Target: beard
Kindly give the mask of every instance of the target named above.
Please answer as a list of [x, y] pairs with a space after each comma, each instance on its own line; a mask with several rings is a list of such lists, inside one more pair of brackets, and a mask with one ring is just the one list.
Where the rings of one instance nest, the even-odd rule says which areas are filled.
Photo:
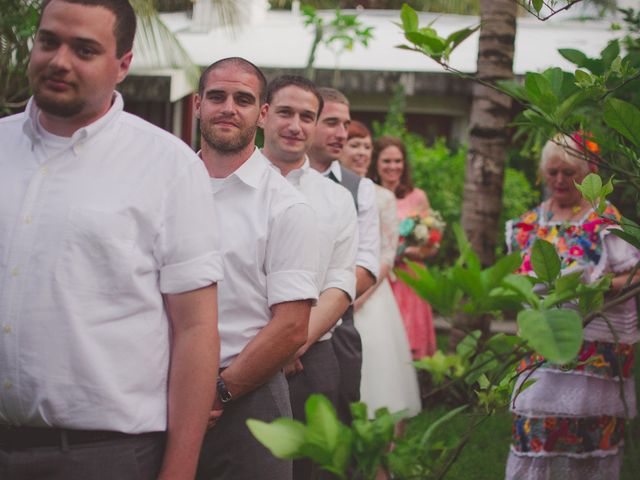
[[229, 155], [237, 153], [241, 151], [254, 141], [254, 139], [257, 129], [256, 125], [243, 129], [230, 137], [218, 135], [214, 128], [214, 126], [201, 123], [201, 134], [203, 139], [212, 149], [224, 155]]
[[67, 118], [72, 117], [82, 112], [85, 104], [82, 100], [76, 99], [69, 101], [59, 101], [34, 92], [34, 99], [37, 106], [40, 110], [50, 115], [60, 117]]
[[[35, 103], [40, 110], [50, 115], [66, 118], [74, 116], [82, 112], [86, 104], [85, 100], [76, 95], [69, 98], [61, 98], [44, 90], [37, 82], [33, 87], [33, 95]], [[75, 91], [75, 84], [71, 86]], [[40, 82], [45, 81], [41, 77]]]

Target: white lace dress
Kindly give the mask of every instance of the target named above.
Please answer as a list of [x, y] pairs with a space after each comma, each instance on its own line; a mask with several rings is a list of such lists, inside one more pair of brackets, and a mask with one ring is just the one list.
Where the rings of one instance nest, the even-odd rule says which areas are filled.
[[[361, 336], [363, 353], [361, 391], [361, 400], [368, 405], [370, 416], [379, 408], [386, 407], [392, 412], [407, 410], [412, 417], [421, 410], [419, 391], [415, 368], [413, 367], [409, 344], [399, 310], [389, 283], [385, 277], [355, 315], [353, 320]], [[396, 213], [396, 199], [392, 192], [376, 185], [376, 196], [380, 217], [381, 239], [381, 261], [393, 268], [398, 239], [398, 219]]]
[[[530, 376], [537, 381], [517, 396], [512, 404], [514, 416], [512, 445], [506, 469], [506, 479], [511, 480], [591, 480], [595, 479], [614, 480], [618, 478], [621, 467], [625, 420], [634, 417], [636, 413], [635, 387], [632, 371], [634, 345], [638, 340], [636, 306], [633, 298], [606, 312], [610, 325], [601, 319], [596, 319], [585, 328], [583, 345], [578, 355], [579, 360], [586, 362], [582, 367], [567, 367], [545, 364]], [[507, 224], [507, 240], [510, 250], [521, 250], [524, 258], [523, 269], [528, 265], [530, 248], [535, 238], [543, 238], [553, 243], [561, 257], [564, 269], [579, 268], [585, 270], [585, 279], [592, 282], [604, 274], [629, 272], [640, 258], [640, 252], [613, 234], [592, 210], [579, 221], [571, 223], [549, 222], [543, 207], [538, 208]], [[617, 210], [610, 206], [604, 214], [619, 218]], [[519, 381], [524, 381], [527, 374], [521, 374]]]

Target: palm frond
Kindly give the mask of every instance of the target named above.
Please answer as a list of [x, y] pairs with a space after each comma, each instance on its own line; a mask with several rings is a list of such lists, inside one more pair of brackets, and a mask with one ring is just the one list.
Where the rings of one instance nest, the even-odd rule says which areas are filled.
[[[161, 19], [156, 8], [156, 0], [130, 0], [138, 18], [138, 27], [134, 44], [135, 68], [146, 69], [176, 68], [185, 70], [194, 89], [197, 85], [200, 74], [200, 68], [195, 64], [174, 34]], [[226, 25], [236, 25], [239, 20], [240, 4], [235, 0], [205, 0], [213, 3], [218, 10], [219, 19]]]

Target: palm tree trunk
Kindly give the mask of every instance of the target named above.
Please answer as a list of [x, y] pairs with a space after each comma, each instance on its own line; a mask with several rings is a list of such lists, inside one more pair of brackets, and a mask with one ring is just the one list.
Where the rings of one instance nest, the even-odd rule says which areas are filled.
[[[494, 263], [496, 245], [499, 230], [504, 227], [498, 223], [502, 206], [502, 194], [505, 162], [510, 141], [510, 133], [506, 125], [511, 121], [511, 108], [512, 102], [510, 97], [477, 82], [473, 88], [473, 94], [470, 118], [469, 149], [466, 161], [462, 224], [472, 246], [484, 267]], [[514, 78], [513, 64], [516, 24], [517, 2], [510, 0], [480, 0], [481, 22], [477, 66], [477, 76], [479, 80], [492, 83], [498, 80]], [[485, 319], [467, 319], [462, 322], [468, 329], [479, 328], [488, 334], [489, 322]]]
[[[511, 120], [511, 98], [487, 86], [478, 83], [474, 85], [470, 119], [469, 150], [466, 163], [462, 225], [483, 265], [490, 265], [495, 259], [495, 250], [498, 232], [502, 226], [498, 224], [502, 203], [502, 192], [505, 162], [510, 141], [510, 133], [506, 126]], [[480, 32], [477, 68], [477, 76], [480, 80], [493, 83], [497, 80], [513, 78], [513, 62], [516, 25], [516, 13], [517, 3], [512, 0], [480, 0], [482, 26]]]

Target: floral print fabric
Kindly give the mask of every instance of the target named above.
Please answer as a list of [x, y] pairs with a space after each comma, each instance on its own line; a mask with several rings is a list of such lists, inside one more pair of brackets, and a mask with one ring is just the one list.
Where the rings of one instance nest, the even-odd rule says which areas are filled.
[[598, 451], [607, 452], [617, 450], [624, 438], [624, 419], [605, 415], [596, 417], [546, 417], [540, 418], [514, 415], [512, 431], [512, 449], [518, 453], [541, 454], [572, 454], [577, 455], [591, 453]]
[[620, 214], [616, 208], [608, 204], [602, 216], [598, 216], [597, 212], [591, 210], [580, 223], [570, 223], [548, 222], [547, 214], [541, 206], [526, 213], [512, 223], [512, 234], [508, 237], [510, 251], [521, 251], [523, 262], [518, 273], [529, 274], [532, 270], [530, 258], [531, 251], [534, 241], [538, 238], [548, 241], [554, 245], [561, 260], [562, 269], [593, 266], [598, 265], [601, 261], [603, 250], [602, 234], [604, 230], [620, 219]]
[[617, 344], [599, 341], [584, 341], [574, 364], [561, 365], [545, 362], [544, 357], [535, 354], [522, 360], [518, 368], [518, 372], [522, 372], [538, 363], [543, 362], [539, 368], [544, 368], [565, 371], [608, 379], [625, 378], [630, 378], [634, 361], [634, 345], [624, 344]]

